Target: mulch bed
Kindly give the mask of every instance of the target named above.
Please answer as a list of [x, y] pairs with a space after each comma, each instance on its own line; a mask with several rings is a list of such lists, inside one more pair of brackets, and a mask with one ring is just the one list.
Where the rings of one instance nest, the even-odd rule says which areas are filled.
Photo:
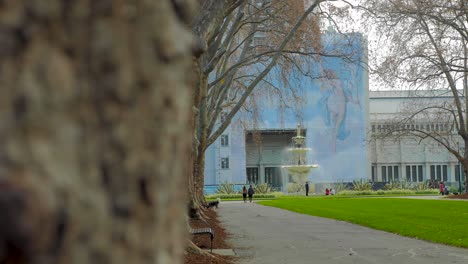
[[452, 195], [447, 196], [447, 198], [452, 199], [468, 199], [468, 193], [464, 193], [466, 194]]
[[[208, 209], [205, 213], [208, 219], [206, 219], [209, 224], [214, 231], [213, 249], [226, 249], [233, 248], [226, 241], [229, 237], [229, 235], [222, 226], [219, 220], [216, 212], [212, 209]], [[216, 255], [218, 254], [213, 254], [217, 258], [213, 258], [193, 253], [185, 253], [185, 259], [184, 264], [204, 264], [208, 263], [215, 264], [234, 264], [236, 259], [235, 257]], [[210, 249], [210, 239], [209, 235], [198, 235], [192, 237], [191, 241], [195, 244], [202, 249]]]

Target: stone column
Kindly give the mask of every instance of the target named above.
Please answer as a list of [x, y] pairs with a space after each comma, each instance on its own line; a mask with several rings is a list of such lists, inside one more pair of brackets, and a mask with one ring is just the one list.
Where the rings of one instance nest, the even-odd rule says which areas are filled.
[[265, 168], [263, 164], [259, 164], [259, 175], [258, 184], [263, 183], [265, 183]]

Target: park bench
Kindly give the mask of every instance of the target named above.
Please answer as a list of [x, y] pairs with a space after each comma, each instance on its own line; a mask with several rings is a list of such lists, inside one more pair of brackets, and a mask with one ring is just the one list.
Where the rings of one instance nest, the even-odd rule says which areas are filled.
[[200, 218], [194, 218], [196, 219], [191, 218], [190, 220], [190, 224], [189, 231], [192, 235], [210, 235], [210, 250], [212, 253], [214, 235], [214, 231], [210, 226], [204, 219]]

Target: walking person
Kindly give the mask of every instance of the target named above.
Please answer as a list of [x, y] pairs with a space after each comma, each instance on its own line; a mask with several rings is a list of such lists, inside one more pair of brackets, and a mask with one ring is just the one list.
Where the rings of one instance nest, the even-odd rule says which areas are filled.
[[444, 195], [444, 190], [445, 186], [443, 182], [441, 181], [439, 184], [439, 190], [441, 195]]
[[242, 194], [244, 203], [248, 202], [247, 201], [247, 190], [246, 186], [243, 186]]
[[449, 190], [447, 186], [444, 186], [444, 193], [445, 195], [449, 195], [450, 191], [449, 193]]
[[306, 196], [308, 196], [309, 190], [309, 184], [307, 181], [305, 185]]
[[330, 190], [327, 188], [326, 187], [325, 194], [325, 195], [329, 195], [330, 194]]
[[248, 193], [248, 195], [250, 203], [252, 202], [253, 194], [255, 193], [252, 187], [252, 185], [250, 185], [250, 186], [247, 193]]

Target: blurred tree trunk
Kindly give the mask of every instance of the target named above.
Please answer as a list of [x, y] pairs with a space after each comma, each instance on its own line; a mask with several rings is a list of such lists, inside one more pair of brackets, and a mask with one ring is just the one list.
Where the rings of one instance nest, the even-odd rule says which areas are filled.
[[185, 244], [186, 175], [190, 173], [191, 131], [190, 123], [191, 113], [191, 68], [194, 43], [189, 28], [184, 25], [190, 21], [195, 1], [189, 0], [122, 1], [116, 0], [85, 1], [77, 0], [62, 1], [58, 0], [38, 1], [12, 0], [0, 2], [0, 210], [0, 263], [113, 263], [180, 263]]

